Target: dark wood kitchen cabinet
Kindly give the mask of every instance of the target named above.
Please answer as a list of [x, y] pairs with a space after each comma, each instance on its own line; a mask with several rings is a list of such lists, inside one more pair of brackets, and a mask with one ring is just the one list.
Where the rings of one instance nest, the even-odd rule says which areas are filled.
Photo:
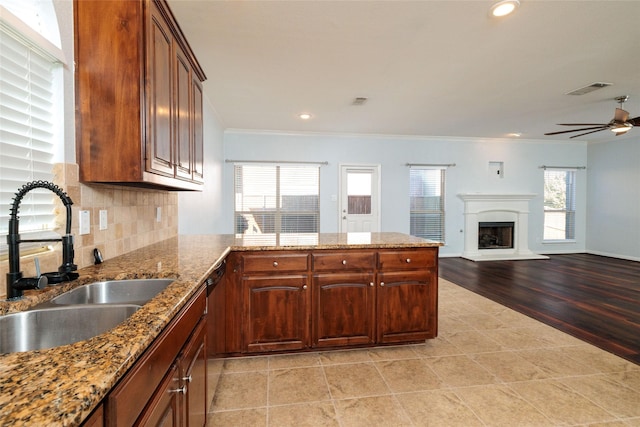
[[326, 252], [312, 252], [313, 270], [313, 293], [314, 297], [313, 314], [313, 347], [337, 347], [350, 345], [371, 344], [375, 342], [375, 251], [352, 251]]
[[243, 270], [241, 281], [243, 304], [243, 351], [248, 353], [259, 352], [303, 349], [309, 347], [310, 341], [309, 325], [310, 305], [310, 291], [308, 281], [308, 253], [284, 253], [272, 252], [268, 254], [247, 254], [242, 257]]
[[167, 327], [109, 394], [104, 401], [106, 426], [142, 425], [147, 426], [176, 426], [203, 427], [206, 422], [207, 401], [206, 394], [207, 387], [206, 354], [206, 292], [203, 286]]
[[207, 404], [206, 397], [206, 380], [205, 327], [205, 323], [202, 319], [176, 362], [172, 366], [155, 392], [151, 400], [147, 405], [136, 425], [153, 427], [162, 426], [203, 427], [206, 423]]
[[382, 251], [378, 253], [377, 324], [377, 343], [394, 343], [423, 340], [436, 337], [437, 329], [437, 250], [404, 250]]
[[75, 0], [74, 5], [77, 157], [81, 181], [120, 184], [176, 190], [200, 190], [203, 179], [202, 99], [202, 83], [206, 77], [165, 0], [91, 1]]
[[437, 247], [420, 247], [407, 249], [385, 249], [273, 251], [242, 251], [231, 253], [227, 259], [227, 273], [225, 283], [215, 291], [219, 294], [213, 301], [224, 315], [218, 316], [214, 326], [219, 332], [213, 356], [228, 354], [250, 354], [264, 352], [288, 351], [410, 342], [417, 342], [437, 336]]

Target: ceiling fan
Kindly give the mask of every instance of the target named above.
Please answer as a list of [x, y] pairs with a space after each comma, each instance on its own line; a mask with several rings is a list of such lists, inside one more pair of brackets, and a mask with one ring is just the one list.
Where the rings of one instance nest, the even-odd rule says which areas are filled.
[[626, 133], [635, 126], [640, 126], [640, 116], [630, 119], [629, 118], [629, 113], [622, 108], [624, 103], [630, 98], [626, 95], [617, 97], [614, 99], [620, 104], [620, 108], [616, 108], [614, 118], [606, 124], [582, 123], [563, 123], [557, 125], [566, 126], [590, 126], [588, 127], [563, 131], [545, 133], [545, 135], [554, 135], [573, 132], [584, 131], [589, 131], [587, 132], [572, 136], [569, 138], [574, 138], [608, 129], [615, 133], [617, 137]]

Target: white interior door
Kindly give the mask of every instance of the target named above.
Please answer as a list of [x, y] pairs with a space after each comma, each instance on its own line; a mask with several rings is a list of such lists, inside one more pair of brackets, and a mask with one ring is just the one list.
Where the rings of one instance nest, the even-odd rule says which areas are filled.
[[341, 165], [340, 188], [340, 232], [378, 232], [380, 227], [379, 222], [379, 166]]

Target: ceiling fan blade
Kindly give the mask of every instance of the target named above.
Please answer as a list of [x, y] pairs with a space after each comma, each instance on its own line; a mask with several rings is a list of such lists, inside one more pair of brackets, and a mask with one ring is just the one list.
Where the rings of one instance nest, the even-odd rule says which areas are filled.
[[593, 133], [608, 129], [605, 127], [600, 129], [599, 129], [584, 133], [577, 135], [572, 136], [569, 138], [574, 138], [582, 136]]
[[554, 135], [580, 131], [597, 129], [595, 131], [606, 129], [608, 127], [605, 125], [598, 125], [598, 126], [586, 128], [576, 129], [571, 130], [561, 131], [546, 133], [543, 135]]
[[615, 121], [624, 123], [625, 122], [626, 122], [629, 117], [629, 113], [626, 111], [620, 108], [616, 108], [614, 119]]
[[640, 116], [636, 117], [628, 120], [626, 121], [634, 126], [640, 126]]
[[593, 123], [562, 123], [556, 125], [569, 126], [606, 126], [609, 124], [597, 123], [599, 124]]

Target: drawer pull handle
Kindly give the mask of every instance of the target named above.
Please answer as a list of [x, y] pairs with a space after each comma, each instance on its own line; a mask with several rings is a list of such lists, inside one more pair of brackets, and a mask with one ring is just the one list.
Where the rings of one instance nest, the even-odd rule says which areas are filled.
[[177, 389], [169, 390], [170, 393], [177, 393], [186, 394], [187, 390], [187, 389], [186, 385], [183, 386]]
[[374, 286], [374, 282], [370, 282], [370, 286], [373, 287]]
[[409, 258], [407, 258], [406, 261], [406, 263], [411, 263], [411, 259]]
[[346, 265], [347, 263], [346, 259], [345, 261], [344, 259], [342, 262], [343, 265]]
[[186, 377], [181, 378], [183, 379], [181, 380], [188, 382], [186, 383], [190, 383], [192, 380], [192, 376], [190, 375]]
[[274, 267], [277, 267], [278, 266], [278, 262], [276, 261], [274, 261], [273, 264]]
[[306, 284], [302, 286], [303, 291], [304, 290], [308, 289], [308, 287]]
[[383, 287], [385, 286], [385, 283], [384, 282], [380, 282], [380, 286]]

